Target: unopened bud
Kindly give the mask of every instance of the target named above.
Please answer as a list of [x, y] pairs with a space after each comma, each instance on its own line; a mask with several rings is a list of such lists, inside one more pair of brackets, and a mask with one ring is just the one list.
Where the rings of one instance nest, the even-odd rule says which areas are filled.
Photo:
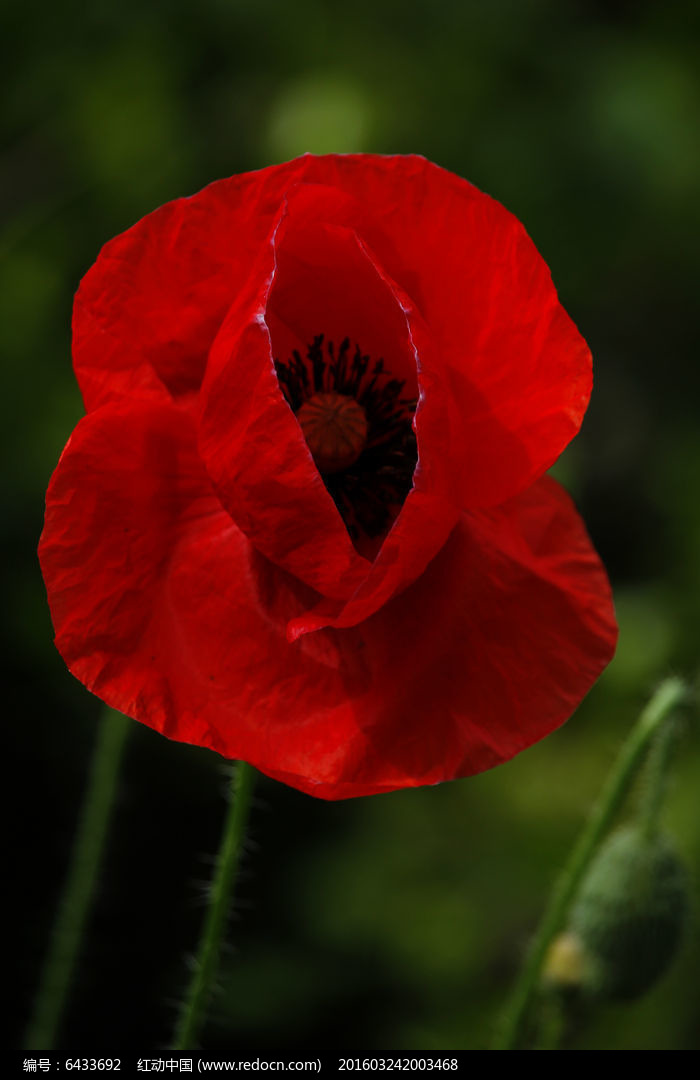
[[688, 907], [686, 870], [667, 840], [658, 834], [648, 835], [639, 827], [628, 827], [613, 834], [601, 848], [585, 877], [571, 915], [568, 929], [580, 942], [592, 961], [597, 990], [610, 998], [629, 999], [643, 995], [669, 967], [681, 939]]

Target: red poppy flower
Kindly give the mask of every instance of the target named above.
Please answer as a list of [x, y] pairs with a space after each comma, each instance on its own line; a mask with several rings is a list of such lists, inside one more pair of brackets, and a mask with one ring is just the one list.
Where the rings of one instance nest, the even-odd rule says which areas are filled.
[[197, 195], [165, 205], [107, 244], [76, 294], [73, 361], [88, 412], [69, 440], [49, 488], [40, 552], [59, 649], [72, 672], [106, 702], [174, 739], [203, 745], [325, 799], [366, 794], [464, 776], [498, 764], [550, 732], [570, 714], [613, 654], [616, 632], [608, 581], [569, 497], [545, 472], [579, 428], [592, 385], [589, 349], [558, 302], [547, 268], [518, 220], [472, 185], [416, 156], [309, 156], [212, 184]]

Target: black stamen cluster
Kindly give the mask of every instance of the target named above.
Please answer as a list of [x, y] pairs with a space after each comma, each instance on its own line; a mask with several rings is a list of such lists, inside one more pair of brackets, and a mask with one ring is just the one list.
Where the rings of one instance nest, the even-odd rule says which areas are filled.
[[295, 349], [287, 362], [274, 361], [281, 390], [295, 414], [303, 403], [319, 392], [334, 392], [352, 397], [364, 408], [368, 425], [367, 443], [359, 458], [346, 469], [323, 475], [324, 483], [334, 500], [352, 538], [357, 541], [361, 532], [373, 540], [387, 531], [411, 488], [414, 469], [417, 461], [417, 445], [412, 423], [417, 401], [403, 397], [405, 381], [392, 378], [385, 372], [383, 358], [374, 362], [356, 345], [352, 354], [349, 339], [345, 337], [336, 353], [333, 341], [324, 341], [324, 334], [315, 336], [304, 357]]

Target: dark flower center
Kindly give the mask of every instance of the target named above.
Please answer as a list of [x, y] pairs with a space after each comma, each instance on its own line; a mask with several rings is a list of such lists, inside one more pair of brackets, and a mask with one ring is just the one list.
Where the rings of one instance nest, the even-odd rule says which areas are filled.
[[368, 424], [364, 408], [351, 397], [334, 391], [316, 393], [298, 409], [297, 418], [319, 470], [323, 473], [333, 473], [350, 467], [359, 457], [365, 447], [368, 431]]
[[403, 396], [405, 381], [393, 378], [384, 369], [384, 360], [373, 361], [356, 345], [353, 354], [348, 337], [337, 348], [321, 334], [314, 338], [303, 357], [296, 349], [288, 361], [275, 361], [276, 372], [285, 398], [296, 415], [325, 485], [335, 502], [353, 541], [382, 539], [393, 522], [411, 488], [414, 469], [417, 461], [417, 447], [412, 422], [417, 402]]

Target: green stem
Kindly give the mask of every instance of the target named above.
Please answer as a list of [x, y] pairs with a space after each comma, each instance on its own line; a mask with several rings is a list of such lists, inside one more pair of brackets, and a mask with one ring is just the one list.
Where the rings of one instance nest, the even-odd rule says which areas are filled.
[[221, 943], [225, 930], [237, 874], [256, 773], [253, 767], [244, 762], [238, 762], [233, 771], [231, 800], [224, 826], [222, 839], [210, 892], [208, 908], [196, 958], [193, 974], [178, 1022], [172, 1046], [172, 1051], [184, 1051], [192, 1049], [196, 1045], [216, 977]]
[[672, 677], [662, 683], [644, 709], [624, 745], [587, 822], [556, 884], [506, 1009], [494, 1049], [501, 1050], [515, 1049], [531, 1001], [538, 985], [542, 964], [554, 936], [563, 924], [567, 911], [597, 848], [622, 804], [651, 740], [667, 716], [686, 696], [686, 686], [680, 679]]
[[92, 904], [121, 761], [128, 731], [132, 722], [112, 709], [106, 711], [100, 723], [86, 791], [75, 836], [68, 872], [59, 901], [48, 952], [41, 975], [33, 1013], [25, 1038], [25, 1046], [28, 1051], [51, 1051], [65, 1009], [85, 927]]
[[643, 833], [648, 840], [655, 835], [667, 787], [670, 761], [679, 735], [680, 727], [678, 721], [672, 719], [662, 726], [655, 738], [647, 760], [645, 782], [638, 813], [638, 819]]
[[552, 993], [543, 1004], [542, 1017], [540, 1023], [539, 1039], [536, 1049], [541, 1050], [558, 1050], [565, 1034], [566, 1021], [563, 1003], [560, 997]]

